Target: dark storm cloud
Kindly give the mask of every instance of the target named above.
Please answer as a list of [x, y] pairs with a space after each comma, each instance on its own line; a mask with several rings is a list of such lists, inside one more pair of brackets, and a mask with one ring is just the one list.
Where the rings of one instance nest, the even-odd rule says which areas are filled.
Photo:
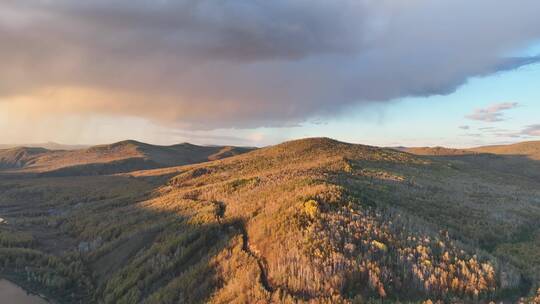
[[539, 2], [535, 0], [511, 1], [442, 1], [304, 0], [290, 1], [236, 0], [224, 1], [108, 0], [78, 1], [74, 0], [38, 1], [3, 0], [0, 4], [0, 94], [8, 102], [15, 96], [34, 96], [34, 103], [43, 103], [35, 107], [45, 115], [47, 111], [72, 111], [134, 115], [165, 123], [180, 123], [191, 128], [246, 127], [292, 125], [310, 118], [337, 114], [350, 106], [370, 102], [385, 102], [396, 98], [451, 93], [471, 77], [482, 76], [538, 62], [538, 57], [515, 58], [504, 55], [526, 46], [540, 36]]

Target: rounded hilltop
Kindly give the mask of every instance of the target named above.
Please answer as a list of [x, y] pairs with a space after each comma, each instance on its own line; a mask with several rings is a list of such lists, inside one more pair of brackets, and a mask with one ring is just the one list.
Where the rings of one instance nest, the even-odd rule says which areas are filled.
[[248, 148], [225, 146], [199, 146], [187, 143], [168, 146], [153, 145], [133, 140], [125, 140], [119, 142], [75, 150], [49, 150], [41, 148], [21, 148], [5, 150], [0, 150], [0, 169], [6, 173], [11, 173], [15, 170], [19, 173], [37, 174], [50, 176], [99, 175], [128, 172], [139, 170], [178, 166], [215, 160], [247, 152], [253, 150]]
[[362, 145], [358, 144], [354, 144], [342, 142], [331, 138], [325, 137], [314, 137], [310, 138], [306, 138], [293, 140], [289, 141], [273, 146], [261, 149], [261, 151], [269, 152], [274, 151], [278, 152], [295, 153], [314, 153], [326, 151], [332, 151], [336, 152], [342, 150], [354, 147], [369, 147]]
[[8, 149], [0, 150], [0, 169], [10, 169], [19, 168], [24, 166], [28, 163], [36, 156], [49, 152], [50, 151], [44, 148], [24, 147], [17, 147]]

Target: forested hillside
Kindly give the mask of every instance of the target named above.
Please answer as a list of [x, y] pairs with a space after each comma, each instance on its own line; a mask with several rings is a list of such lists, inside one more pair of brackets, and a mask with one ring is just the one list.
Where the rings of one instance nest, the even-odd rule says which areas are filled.
[[0, 173], [12, 173], [52, 176], [97, 175], [127, 172], [138, 170], [185, 165], [219, 159], [247, 152], [254, 149], [250, 148], [227, 146], [199, 146], [186, 143], [169, 146], [160, 146], [143, 143], [132, 140], [128, 140], [108, 145], [101, 145], [83, 149], [69, 150], [50, 150], [43, 148], [35, 148], [23, 147], [0, 150]]
[[178, 167], [111, 175], [68, 177], [0, 178], [0, 216], [6, 221], [0, 225], [0, 264], [2, 273], [20, 284], [64, 303], [323, 303], [408, 302], [487, 303], [491, 301], [515, 302], [521, 297], [534, 298], [540, 279], [540, 184], [535, 175], [520, 175], [518, 171], [505, 173], [498, 167], [471, 166], [470, 159], [423, 156], [387, 149], [342, 143], [324, 137], [290, 142], [215, 161]]

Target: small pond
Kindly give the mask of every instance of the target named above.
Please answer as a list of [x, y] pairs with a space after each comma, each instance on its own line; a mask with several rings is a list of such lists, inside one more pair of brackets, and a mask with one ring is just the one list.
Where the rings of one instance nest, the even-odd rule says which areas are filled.
[[48, 302], [38, 296], [28, 294], [25, 290], [11, 282], [7, 280], [0, 278], [0, 303], [21, 304], [47, 304]]

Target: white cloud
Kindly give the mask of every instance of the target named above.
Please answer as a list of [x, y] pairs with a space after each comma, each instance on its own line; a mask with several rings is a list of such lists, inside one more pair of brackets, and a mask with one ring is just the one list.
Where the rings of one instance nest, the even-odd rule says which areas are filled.
[[491, 136], [502, 138], [517, 138], [536, 137], [540, 137], [540, 124], [536, 124], [527, 126], [520, 130], [514, 130], [495, 128], [491, 127], [487, 128], [479, 128], [479, 130], [483, 132], [482, 135]]
[[508, 110], [513, 109], [519, 106], [519, 103], [515, 102], [507, 102], [503, 103], [497, 103], [485, 108], [476, 109], [472, 114], [465, 116], [469, 119], [487, 122], [497, 122], [505, 120], [504, 116], [504, 112]]
[[539, 137], [540, 137], [540, 124], [534, 124], [536, 125], [531, 125], [527, 126], [524, 130], [522, 130], [521, 134], [530, 136]]

